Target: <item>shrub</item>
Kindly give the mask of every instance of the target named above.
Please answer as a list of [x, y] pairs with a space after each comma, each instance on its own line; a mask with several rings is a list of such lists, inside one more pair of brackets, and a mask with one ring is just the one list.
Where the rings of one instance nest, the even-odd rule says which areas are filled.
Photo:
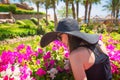
[[10, 12], [15, 13], [16, 9], [16, 5], [12, 4], [10, 4], [9, 7], [9, 11], [12, 11]]
[[23, 21], [19, 20], [17, 20], [16, 23], [20, 25], [25, 25], [25, 23]]
[[0, 12], [8, 12], [9, 10], [9, 6], [7, 5], [0, 4]]
[[38, 21], [37, 18], [31, 18], [31, 21], [35, 24], [37, 25]]

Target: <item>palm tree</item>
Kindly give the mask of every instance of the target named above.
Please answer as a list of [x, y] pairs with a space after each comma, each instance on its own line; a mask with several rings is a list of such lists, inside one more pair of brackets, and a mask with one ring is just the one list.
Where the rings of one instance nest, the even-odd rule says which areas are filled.
[[116, 12], [115, 16], [116, 14], [115, 19], [115, 24], [118, 25], [118, 19], [120, 6], [120, 0], [116, 0]]
[[74, 4], [74, 0], [70, 0], [70, 2], [72, 6], [72, 11], [73, 17], [75, 20], [76, 17]]
[[85, 14], [84, 19], [85, 21], [83, 22], [87, 23], [87, 17], [88, 13], [87, 15], [88, 9], [89, 0], [84, 0], [83, 3], [84, 5], [85, 3]]
[[103, 10], [107, 10], [111, 11], [111, 16], [112, 16], [116, 19], [114, 20], [113, 18], [113, 23], [116, 24], [117, 24], [119, 11], [120, 7], [120, 0], [110, 0], [110, 1], [106, 3], [109, 3], [103, 6], [105, 9]]
[[96, 4], [100, 3], [100, 0], [89, 0], [89, 5], [88, 18], [88, 26], [90, 22], [91, 8], [92, 10], [92, 4]]
[[52, 8], [53, 6], [54, 16], [54, 26], [56, 27], [57, 26], [57, 22], [56, 9], [56, 4], [57, 0], [51, 0]]
[[79, 13], [79, 2], [82, 0], [76, 0], [76, 15], [78, 21]]
[[[57, 12], [60, 17], [61, 18], [65, 18], [66, 16], [66, 8], [67, 7], [63, 6], [58, 10], [57, 11]], [[70, 7], [68, 7], [68, 16], [71, 17], [72, 17], [72, 11]]]
[[44, 3], [44, 0], [32, 0], [32, 2], [36, 4], [37, 9], [37, 13], [38, 17], [37, 16], [38, 20], [38, 27], [39, 25], [39, 4], [42, 3], [40, 4]]
[[46, 25], [48, 25], [48, 16], [47, 18], [48, 14], [48, 9], [52, 7], [51, 4], [50, 0], [45, 0], [44, 5], [45, 5], [46, 15]]
[[69, 0], [65, 0], [66, 4], [66, 17], [68, 17], [68, 10]]
[[66, 12], [66, 17], [67, 19], [69, 12], [68, 14], [69, 10], [68, 12], [69, 6], [69, 1], [71, 0], [59, 0], [62, 1], [65, 3], [66, 9], [65, 8]]

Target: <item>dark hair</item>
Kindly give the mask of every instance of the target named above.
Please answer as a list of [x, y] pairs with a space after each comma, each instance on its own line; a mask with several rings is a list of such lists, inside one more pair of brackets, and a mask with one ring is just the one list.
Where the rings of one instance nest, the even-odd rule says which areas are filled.
[[[80, 42], [81, 44], [82, 39], [79, 38], [71, 35], [68, 35], [68, 43], [70, 51], [71, 52], [78, 47], [79, 47]], [[57, 40], [59, 40], [61, 41], [61, 37], [62, 33], [60, 33], [59, 35], [58, 33]]]
[[79, 47], [81, 42], [86, 42], [81, 39], [77, 37], [70, 35], [68, 35], [68, 41], [70, 52], [71, 52], [77, 48]]

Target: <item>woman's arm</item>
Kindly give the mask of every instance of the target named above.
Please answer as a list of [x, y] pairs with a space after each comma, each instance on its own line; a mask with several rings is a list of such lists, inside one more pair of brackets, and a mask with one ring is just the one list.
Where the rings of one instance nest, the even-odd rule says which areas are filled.
[[[70, 56], [69, 58], [72, 70], [75, 80], [87, 80], [87, 78], [85, 72], [85, 71], [82, 60], [79, 54], [79, 53], [74, 52], [76, 53], [73, 52]], [[84, 58], [84, 57], [83, 56], [83, 58]]]

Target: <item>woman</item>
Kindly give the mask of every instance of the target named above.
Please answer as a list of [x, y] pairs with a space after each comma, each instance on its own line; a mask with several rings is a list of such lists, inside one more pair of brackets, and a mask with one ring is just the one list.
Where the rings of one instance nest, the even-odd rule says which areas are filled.
[[75, 80], [112, 80], [112, 77], [110, 65], [109, 58], [105, 52], [105, 48], [102, 47], [102, 42], [99, 41], [99, 36], [95, 34], [91, 34], [80, 32], [80, 30], [77, 21], [73, 19], [67, 18], [60, 20], [59, 22], [55, 32], [50, 32], [46, 34], [41, 38], [41, 42], [40, 43], [41, 47], [44, 47], [48, 45], [48, 44], [56, 39], [58, 39], [62, 41], [66, 46], [68, 46], [70, 53], [70, 54], [69, 58], [72, 70]]

